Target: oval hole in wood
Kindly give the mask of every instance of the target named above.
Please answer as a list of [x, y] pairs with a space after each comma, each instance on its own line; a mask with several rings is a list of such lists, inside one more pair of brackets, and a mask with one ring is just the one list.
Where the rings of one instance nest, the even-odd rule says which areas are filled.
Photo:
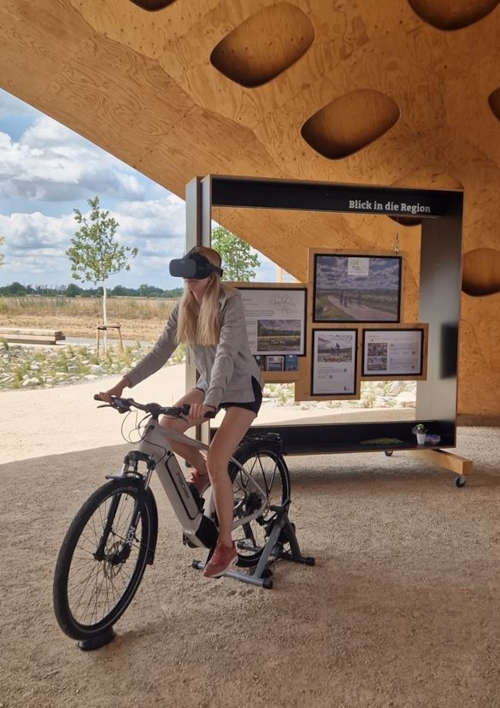
[[481, 296], [493, 294], [500, 291], [500, 251], [489, 248], [482, 248], [469, 251], [464, 255], [463, 262], [463, 271], [462, 290], [469, 295], [474, 296]]
[[298, 60], [308, 49], [314, 38], [314, 29], [308, 17], [297, 7], [288, 3], [280, 3], [266, 8], [247, 19], [219, 42], [212, 52], [210, 58], [212, 65], [227, 77], [245, 87], [257, 87], [274, 78]]
[[492, 111], [496, 118], [500, 120], [500, 87], [490, 94], [488, 101], [490, 107]]
[[415, 12], [422, 20], [435, 27], [442, 30], [454, 30], [462, 28], [472, 24], [476, 22], [491, 12], [498, 4], [500, 0], [409, 0], [409, 3]]
[[163, 9], [174, 2], [176, 0], [130, 0], [135, 4], [141, 8], [148, 11], [157, 11]]
[[339, 159], [347, 157], [377, 139], [391, 128], [399, 118], [400, 112], [396, 103], [386, 95], [372, 89], [361, 89], [349, 93], [336, 99], [321, 109], [307, 120], [302, 127], [301, 132], [303, 138], [312, 148], [325, 157], [332, 159]]

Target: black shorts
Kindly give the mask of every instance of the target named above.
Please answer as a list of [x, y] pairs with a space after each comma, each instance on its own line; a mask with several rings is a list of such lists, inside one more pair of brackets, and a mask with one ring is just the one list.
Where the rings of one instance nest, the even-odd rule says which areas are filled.
[[259, 382], [256, 378], [252, 376], [252, 385], [255, 397], [255, 400], [250, 402], [220, 402], [218, 411], [221, 408], [227, 409], [231, 407], [237, 407], [249, 410], [253, 412], [257, 415], [261, 406], [262, 402], [262, 389]]

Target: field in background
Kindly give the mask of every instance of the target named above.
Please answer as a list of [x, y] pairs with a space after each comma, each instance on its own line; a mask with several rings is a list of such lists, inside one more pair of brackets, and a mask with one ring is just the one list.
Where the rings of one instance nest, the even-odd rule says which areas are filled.
[[[43, 328], [62, 330], [66, 336], [92, 338], [96, 337], [96, 326], [102, 322], [102, 306], [100, 298], [80, 297], [71, 298], [62, 296], [51, 297], [39, 296], [7, 297], [1, 296], [0, 301], [0, 326]], [[177, 301], [158, 298], [121, 297], [112, 297], [107, 299], [108, 320], [110, 324], [117, 323], [121, 325], [122, 337], [126, 340], [154, 341], [160, 334], [171, 311]]]

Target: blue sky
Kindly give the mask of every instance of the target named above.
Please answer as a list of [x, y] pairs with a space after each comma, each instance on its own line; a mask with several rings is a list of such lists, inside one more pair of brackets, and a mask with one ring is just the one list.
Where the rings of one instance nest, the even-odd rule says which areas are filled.
[[[165, 289], [179, 286], [180, 282], [168, 275], [168, 260], [183, 254], [185, 239], [185, 208], [184, 201], [56, 121], [0, 89], [0, 234], [5, 240], [0, 249], [4, 256], [4, 264], [0, 268], [0, 286], [16, 281], [26, 285], [64, 285], [72, 282], [69, 261], [65, 252], [77, 227], [72, 209], [77, 208], [84, 213], [89, 211], [87, 199], [98, 195], [102, 205], [119, 223], [118, 235], [121, 242], [140, 249], [128, 272], [124, 271], [111, 277], [109, 282], [110, 288], [119, 283], [134, 288], [145, 282]], [[275, 280], [275, 265], [260, 254], [261, 267], [255, 280]]]

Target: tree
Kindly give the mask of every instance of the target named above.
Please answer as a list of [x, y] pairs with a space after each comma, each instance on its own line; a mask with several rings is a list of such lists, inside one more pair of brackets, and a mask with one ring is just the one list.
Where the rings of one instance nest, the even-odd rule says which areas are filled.
[[[100, 282], [102, 290], [103, 325], [107, 326], [107, 312], [106, 305], [107, 289], [106, 284], [110, 274], [130, 269], [129, 259], [137, 255], [137, 249], [121, 245], [116, 241], [115, 235], [119, 225], [117, 221], [109, 216], [109, 212], [101, 210], [98, 195], [94, 198], [87, 200], [91, 210], [89, 217], [83, 216], [78, 209], [74, 209], [74, 219], [81, 226], [71, 240], [71, 246], [66, 252], [71, 262], [71, 270], [73, 278], [80, 281], [91, 281], [96, 285]], [[104, 332], [104, 349], [106, 352], [107, 344], [106, 329]]]
[[223, 280], [236, 281], [250, 281], [255, 277], [256, 269], [261, 265], [257, 254], [252, 253], [249, 244], [245, 242], [225, 228], [219, 226], [212, 231], [212, 246], [220, 253], [223, 263], [224, 274], [223, 275]]
[[26, 295], [27, 291], [26, 287], [20, 283], [15, 281], [8, 286], [6, 286], [4, 290], [6, 295], [17, 296], [21, 296]]
[[64, 295], [68, 297], [75, 297], [82, 294], [82, 289], [78, 286], [72, 283], [65, 288]]
[[138, 290], [139, 296], [144, 297], [161, 297], [163, 294], [163, 290], [160, 288], [146, 284], [141, 284]]

